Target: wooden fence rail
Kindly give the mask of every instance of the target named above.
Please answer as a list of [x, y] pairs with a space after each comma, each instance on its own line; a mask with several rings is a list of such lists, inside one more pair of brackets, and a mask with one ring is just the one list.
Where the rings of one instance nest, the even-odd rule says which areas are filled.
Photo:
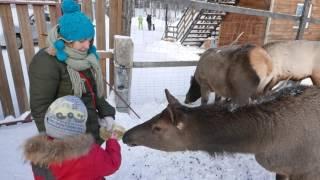
[[197, 60], [192, 60], [194, 61], [174, 61], [156, 62], [140, 62], [142, 61], [137, 62], [133, 62], [133, 68], [152, 68], [169, 67], [179, 67], [192, 66], [196, 66], [198, 62]]

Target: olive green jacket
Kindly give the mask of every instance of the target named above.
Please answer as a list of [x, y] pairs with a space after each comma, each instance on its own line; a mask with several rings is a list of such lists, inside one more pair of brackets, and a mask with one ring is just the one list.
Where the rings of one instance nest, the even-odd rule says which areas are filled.
[[[45, 131], [44, 122], [43, 120], [46, 112], [50, 104], [56, 99], [63, 96], [69, 95], [73, 95], [72, 85], [67, 69], [67, 65], [57, 60], [55, 56], [49, 55], [43, 48], [34, 56], [31, 63], [29, 67], [30, 93], [30, 101], [31, 113], [36, 123], [37, 127], [40, 132]], [[87, 93], [83, 94], [81, 98], [86, 106], [88, 111], [87, 132], [92, 133], [96, 140], [101, 143], [102, 142], [99, 136], [99, 130], [98, 117], [102, 118], [106, 116], [115, 116], [115, 109], [111, 105], [106, 102], [104, 98], [96, 98], [96, 107], [95, 109], [93, 98], [89, 90], [89, 88], [86, 83]], [[96, 84], [90, 69], [83, 71], [82, 72], [91, 83], [94, 92], [96, 93]]]

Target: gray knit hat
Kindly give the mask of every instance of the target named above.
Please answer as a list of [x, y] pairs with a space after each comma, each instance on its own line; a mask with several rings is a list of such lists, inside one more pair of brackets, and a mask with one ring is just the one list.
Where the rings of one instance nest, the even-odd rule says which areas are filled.
[[88, 115], [87, 110], [81, 99], [75, 96], [67, 96], [61, 97], [55, 100], [49, 107], [46, 113], [44, 121], [45, 121], [46, 134], [54, 138], [62, 138], [66, 136], [72, 136], [82, 134], [86, 132], [86, 123]]

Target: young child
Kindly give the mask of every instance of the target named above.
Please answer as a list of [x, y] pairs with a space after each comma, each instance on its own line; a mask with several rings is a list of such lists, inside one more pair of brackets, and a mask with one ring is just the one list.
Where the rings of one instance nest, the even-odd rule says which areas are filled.
[[61, 180], [59, 179], [68, 180], [88, 179], [97, 180], [105, 179], [104, 177], [112, 174], [117, 171], [121, 163], [120, 145], [117, 141], [117, 137], [116, 133], [111, 133], [111, 137], [107, 140], [105, 149], [101, 148], [95, 141], [91, 134], [85, 134], [86, 130], [86, 125], [88, 114], [85, 106], [79, 97], [67, 95], [59, 98], [50, 105], [46, 113], [44, 120], [46, 130], [44, 134], [37, 135], [28, 139], [24, 145], [24, 153], [26, 160], [31, 162], [33, 173], [36, 180], [50, 179]]

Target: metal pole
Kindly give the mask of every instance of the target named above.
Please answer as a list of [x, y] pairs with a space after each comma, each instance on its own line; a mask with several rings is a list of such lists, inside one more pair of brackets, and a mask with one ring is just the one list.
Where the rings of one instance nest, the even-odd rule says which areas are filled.
[[111, 90], [113, 90], [118, 97], [127, 105], [125, 106], [129, 106], [127, 107], [139, 118], [137, 119], [142, 119], [140, 117], [133, 109], [123, 98], [107, 81], [104, 82], [109, 86]]
[[305, 27], [306, 26], [309, 13], [310, 10], [311, 0], [305, 0], [303, 9], [302, 14], [300, 18], [299, 25], [299, 27], [296, 38], [297, 40], [302, 39], [303, 39], [303, 38]]

